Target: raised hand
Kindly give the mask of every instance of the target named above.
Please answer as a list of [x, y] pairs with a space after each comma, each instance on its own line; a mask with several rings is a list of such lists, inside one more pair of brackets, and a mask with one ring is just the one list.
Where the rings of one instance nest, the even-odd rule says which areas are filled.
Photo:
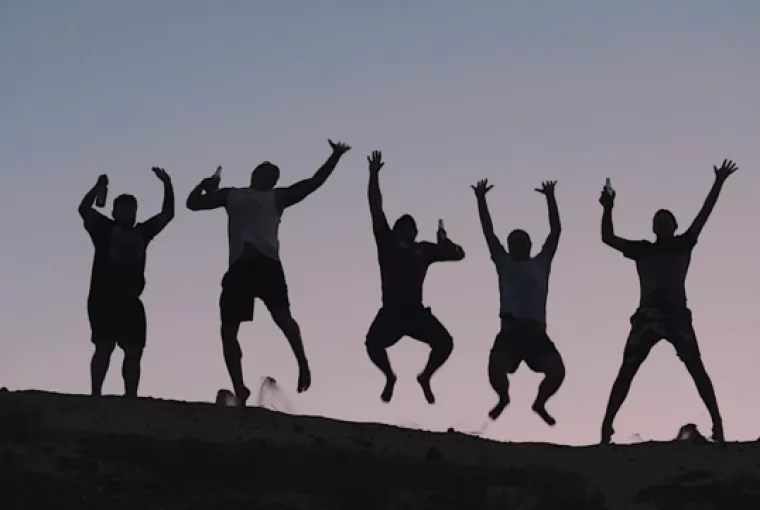
[[715, 174], [716, 180], [720, 181], [724, 181], [732, 174], [738, 170], [738, 166], [731, 160], [725, 159], [722, 164], [719, 168], [715, 166], [713, 167]]
[[541, 188], [536, 188], [535, 191], [539, 193], [543, 194], [548, 197], [554, 196], [555, 188], [557, 181], [546, 181], [542, 183]]
[[614, 206], [614, 202], [616, 195], [614, 191], [610, 194], [606, 189], [602, 189], [601, 195], [599, 199], [599, 203], [605, 208], [611, 208]]
[[108, 186], [109, 182], [108, 176], [105, 174], [100, 174], [96, 182], [96, 186]]
[[167, 183], [171, 182], [171, 179], [167, 172], [163, 168], [157, 167], [152, 167], [152, 170], [158, 179], [162, 181], [163, 183]]
[[493, 185], [488, 185], [488, 179], [483, 179], [478, 181], [476, 185], [471, 186], [474, 191], [477, 198], [483, 198], [493, 187]]
[[367, 158], [369, 165], [369, 169], [371, 173], [378, 173], [383, 166], [384, 166], [384, 162], [382, 160], [382, 155], [381, 151], [376, 150], [371, 153]]
[[334, 142], [328, 138], [328, 142], [333, 151], [334, 154], [338, 155], [342, 155], [349, 151], [352, 148], [343, 142]]

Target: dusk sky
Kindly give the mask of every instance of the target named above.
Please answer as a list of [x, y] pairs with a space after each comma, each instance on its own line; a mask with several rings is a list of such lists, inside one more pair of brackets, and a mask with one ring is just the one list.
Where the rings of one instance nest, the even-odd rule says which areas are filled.
[[[548, 407], [559, 423], [550, 429], [529, 409], [541, 377], [524, 367], [512, 378], [512, 404], [484, 435], [499, 440], [586, 444], [599, 441], [600, 423], [639, 295], [634, 264], [600, 243], [598, 194], [608, 176], [617, 190], [616, 231], [625, 238], [652, 238], [651, 217], [659, 207], [671, 208], [685, 228], [699, 209], [713, 180], [712, 166], [729, 157], [738, 163], [694, 252], [687, 290], [705, 363], [715, 385], [729, 440], [753, 440], [760, 436], [758, 307], [757, 234], [760, 145], [760, 3], [754, 0], [562, 0], [204, 1], [7, 0], [0, 3], [0, 164], [4, 182], [0, 256], [0, 386], [88, 394], [91, 351], [86, 303], [93, 248], [75, 209], [101, 172], [111, 177], [110, 199], [123, 191], [137, 195], [142, 220], [160, 211], [162, 186], [149, 168], [163, 166], [172, 176], [177, 196], [177, 217], [149, 248], [146, 292], [148, 335], [140, 394], [162, 398], [208, 401], [229, 384], [218, 334], [220, 282], [228, 261], [224, 211], [192, 213], [183, 206], [190, 189], [222, 164], [224, 186], [244, 186], [254, 165], [268, 159], [281, 166], [283, 185], [310, 176], [330, 154], [327, 137], [353, 146], [323, 189], [282, 217], [281, 250], [295, 318], [300, 322], [313, 373], [312, 389], [296, 396], [297, 367], [287, 343], [259, 301], [254, 322], [240, 329], [246, 375], [252, 389], [266, 374], [280, 380], [297, 413], [436, 429], [478, 430], [496, 399], [485, 374], [488, 354], [499, 325], [497, 277], [481, 233], [471, 184], [485, 177], [495, 186], [488, 196], [498, 236], [503, 240], [512, 228], [526, 228], [539, 248], [549, 230], [545, 198], [532, 190], [543, 180], [555, 179], [564, 230], [551, 275], [547, 328], [566, 362], [568, 379]], [[454, 336], [454, 354], [432, 382], [439, 403], [428, 406], [414, 378], [424, 365], [429, 348], [407, 338], [389, 352], [399, 379], [393, 403], [379, 401], [384, 379], [366, 356], [363, 337], [380, 304], [379, 274], [366, 197], [368, 152], [383, 150], [382, 191], [390, 220], [407, 211], [417, 218], [422, 238], [434, 239], [437, 218], [444, 218], [450, 237], [466, 249], [465, 261], [435, 265], [428, 274], [424, 299]], [[671, 347], [663, 342], [652, 351], [616, 421], [616, 438], [671, 439], [682, 424], [694, 421], [708, 434], [710, 420], [687, 373]], [[104, 390], [121, 394], [121, 352], [116, 351]]]

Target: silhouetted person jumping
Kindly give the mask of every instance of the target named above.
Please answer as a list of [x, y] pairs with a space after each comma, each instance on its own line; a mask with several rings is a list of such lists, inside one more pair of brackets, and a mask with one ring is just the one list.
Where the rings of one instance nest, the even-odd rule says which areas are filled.
[[140, 298], [145, 286], [146, 249], [149, 244], [168, 224], [174, 217], [174, 190], [169, 176], [162, 168], [152, 167], [153, 171], [164, 185], [164, 198], [161, 212], [144, 222], [136, 224], [137, 201], [134, 196], [126, 194], [119, 195], [113, 200], [112, 220], [92, 208], [98, 194], [105, 198], [108, 182], [107, 175], [101, 175], [92, 189], [85, 195], [78, 209], [95, 248], [88, 301], [88, 314], [95, 350], [91, 363], [91, 395], [100, 397], [114, 347], [118, 345], [124, 352], [122, 371], [126, 397], [137, 397], [141, 368], [141, 360], [146, 341], [146, 314]]
[[286, 337], [295, 355], [299, 370], [297, 389], [300, 394], [311, 386], [311, 375], [302, 340], [300, 328], [291, 313], [287, 284], [279, 252], [279, 226], [284, 210], [299, 203], [322, 186], [332, 173], [341, 157], [351, 148], [347, 144], [328, 140], [333, 153], [313, 176], [287, 187], [275, 188], [280, 176], [280, 169], [269, 161], [263, 162], [252, 171], [249, 186], [244, 188], [219, 188], [221, 166], [214, 176], [205, 179], [189, 194], [186, 207], [194, 211], [225, 208], [228, 219], [229, 267], [222, 280], [222, 289], [219, 303], [221, 319], [221, 336], [225, 361], [239, 405], [244, 406], [251, 393], [245, 385], [241, 365], [242, 352], [237, 338], [241, 323], [253, 321], [255, 299], [259, 297], [264, 303], [276, 324]]
[[436, 400], [431, 388], [431, 378], [449, 357], [453, 349], [453, 341], [450, 334], [434, 315], [429, 307], [423, 306], [423, 284], [430, 264], [437, 262], [462, 260], [465, 254], [462, 248], [448, 239], [441, 225], [439, 226], [437, 243], [415, 242], [418, 233], [415, 220], [408, 214], [401, 215], [391, 228], [384, 213], [378, 175], [383, 164], [380, 151], [375, 151], [368, 157], [370, 174], [368, 190], [368, 198], [381, 275], [382, 295], [382, 306], [373, 321], [366, 336], [366, 349], [371, 360], [386, 376], [386, 383], [380, 398], [385, 402], [391, 401], [397, 378], [390, 365], [387, 350], [406, 335], [430, 346], [431, 350], [427, 364], [417, 378], [428, 403], [433, 404]]
[[616, 192], [606, 185], [599, 200], [604, 209], [601, 226], [602, 241], [636, 263], [641, 295], [638, 309], [630, 319], [631, 327], [624, 351], [622, 365], [612, 387], [601, 431], [601, 443], [608, 444], [614, 432], [613, 422], [629, 391], [633, 379], [654, 345], [663, 339], [671, 343], [690, 374], [713, 421], [713, 439], [718, 442], [724, 442], [723, 425], [712, 383], [704, 367], [692, 323], [692, 315], [687, 305], [685, 282], [691, 259], [692, 251], [705, 224], [715, 205], [725, 180], [739, 168], [731, 161], [725, 160], [720, 168], [714, 167], [715, 181], [701, 209], [686, 232], [676, 236], [678, 225], [672, 212], [663, 208], [656, 212], [653, 219], [653, 231], [656, 236], [655, 243], [646, 240], [632, 241], [615, 236], [612, 215]]
[[500, 416], [510, 401], [508, 374], [514, 374], [523, 360], [530, 369], [545, 376], [540, 386], [532, 408], [551, 427], [557, 422], [545, 409], [546, 402], [557, 392], [565, 378], [565, 369], [561, 356], [546, 332], [546, 308], [551, 267], [557, 249], [561, 231], [560, 217], [554, 192], [556, 181], [545, 182], [536, 191], [546, 195], [549, 213], [550, 232], [541, 250], [535, 257], [531, 257], [531, 238], [524, 230], [513, 230], [507, 238], [508, 252], [495, 235], [492, 220], [487, 206], [486, 194], [492, 189], [487, 180], [480, 180], [473, 188], [477, 201], [480, 220], [491, 258], [496, 267], [499, 282], [501, 327], [490, 352], [488, 368], [489, 381], [499, 399], [496, 405], [489, 413], [489, 417], [494, 420]]

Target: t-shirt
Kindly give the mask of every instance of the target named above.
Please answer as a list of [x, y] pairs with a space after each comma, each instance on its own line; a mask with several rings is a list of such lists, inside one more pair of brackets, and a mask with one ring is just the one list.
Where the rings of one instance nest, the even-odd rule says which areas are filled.
[[421, 307], [423, 302], [423, 285], [429, 266], [435, 262], [460, 260], [462, 251], [459, 246], [448, 240], [439, 243], [423, 242], [417, 242], [404, 247], [389, 227], [381, 228], [375, 229], [375, 233], [381, 277], [383, 306]]
[[279, 237], [278, 233], [282, 212], [277, 206], [275, 190], [262, 191], [249, 188], [228, 188], [225, 206], [228, 216], [229, 265], [231, 265], [247, 251], [252, 249], [258, 253], [279, 261]]
[[691, 259], [692, 251], [697, 242], [696, 237], [688, 234], [679, 235], [667, 240], [652, 242], [644, 240], [630, 242], [623, 251], [624, 256], [635, 261], [640, 285], [640, 308], [654, 308], [666, 311], [673, 308], [681, 308], [686, 307], [687, 300], [685, 288], [685, 282]]
[[139, 297], [143, 292], [145, 285], [146, 250], [148, 245], [160, 231], [160, 219], [156, 217], [130, 228], [124, 228], [118, 225], [112, 220], [93, 210], [85, 222], [85, 227], [91, 238], [95, 249], [90, 284], [90, 296], [111, 295], [125, 295]]
[[523, 319], [546, 323], [546, 312], [549, 280], [553, 258], [553, 253], [547, 250], [540, 252], [537, 256], [523, 260], [514, 259], [509, 253], [502, 249], [494, 255], [493, 260], [495, 264], [499, 282], [500, 304], [500, 312], [502, 316], [509, 314], [518, 319]]

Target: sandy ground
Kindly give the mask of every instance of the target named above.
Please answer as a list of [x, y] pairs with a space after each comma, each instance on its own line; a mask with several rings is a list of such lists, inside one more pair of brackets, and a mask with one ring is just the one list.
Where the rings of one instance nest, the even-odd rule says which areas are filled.
[[[39, 472], [66, 478], [73, 476], [60, 466], [59, 457], [85, 457], [78, 443], [102, 437], [104, 453], [118, 448], [119, 443], [151, 440], [151, 444], [210, 444], [229, 464], [231, 452], [249, 452], [251, 465], [260, 467], [287, 461], [289, 467], [280, 473], [303, 469], [303, 473], [319, 472], [320, 479], [340, 489], [341, 480], [358, 474], [372, 462], [392, 462], [402, 470], [412, 466], [403, 480], [391, 481], [395, 468], [381, 467], [363, 474], [368, 484], [390, 490], [391, 484], [402, 484], [406, 493], [414, 489], [414, 477], [420, 477], [420, 486], [427, 491], [432, 470], [446, 470], [445, 474], [461, 472], [461, 480], [473, 473], [481, 473], [472, 480], [483, 480], [483, 488], [515, 487], [536, 492], [521, 506], [497, 506], [501, 508], [536, 508], [542, 485], [581, 484], [585, 493], [603, 496], [604, 505], [593, 508], [605, 509], [711, 508], [752, 510], [760, 508], [760, 443], [730, 443], [724, 447], [712, 444], [700, 446], [681, 441], [614, 446], [570, 447], [546, 444], [500, 443], [454, 432], [435, 433], [378, 424], [358, 424], [317, 417], [295, 416], [253, 407], [241, 409], [223, 407], [210, 403], [192, 403], [152, 399], [126, 400], [119, 397], [94, 398], [33, 391], [0, 393], [0, 445], [20, 455], [26, 473]], [[279, 502], [281, 508], [317, 508], [305, 499], [306, 488], [289, 503]], [[322, 465], [299, 467], [293, 456]], [[213, 456], [198, 460], [199, 463], [214, 462]], [[112, 462], [105, 453], [103, 463]], [[349, 484], [357, 487], [357, 478]]]

